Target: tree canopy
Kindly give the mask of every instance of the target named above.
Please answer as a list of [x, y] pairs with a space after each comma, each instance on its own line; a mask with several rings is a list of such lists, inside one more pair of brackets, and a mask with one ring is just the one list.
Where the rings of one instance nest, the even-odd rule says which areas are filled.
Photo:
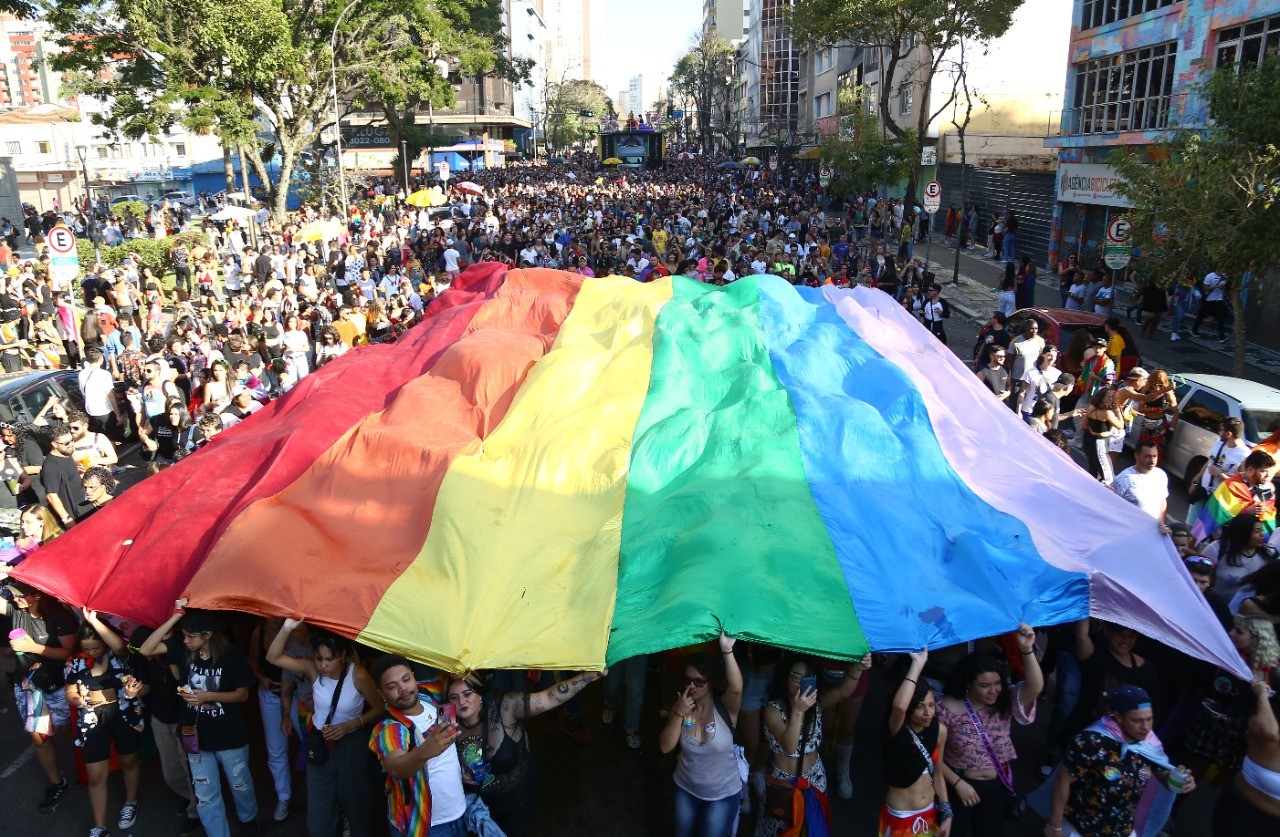
[[558, 151], [576, 142], [592, 139], [598, 134], [599, 122], [612, 110], [612, 103], [603, 87], [596, 82], [577, 79], [568, 79], [560, 83], [552, 85], [547, 94], [547, 137], [551, 150]]
[[840, 133], [824, 137], [820, 144], [822, 159], [832, 167], [831, 189], [835, 194], [844, 195], [860, 193], [880, 182], [895, 182], [908, 176], [913, 160], [919, 159], [919, 147], [914, 131], [903, 137], [889, 137], [869, 111], [867, 88], [840, 90], [837, 112], [840, 118]]
[[731, 146], [736, 143], [736, 125], [733, 121], [732, 93], [734, 49], [712, 29], [703, 29], [696, 34], [691, 45], [678, 60], [669, 78], [669, 88], [674, 98], [691, 100], [695, 105], [700, 144], [704, 154], [713, 151], [717, 135], [725, 137]]
[[[334, 124], [330, 66], [335, 64], [339, 98], [345, 109], [379, 111], [401, 135], [407, 113], [424, 101], [443, 107], [453, 102], [453, 90], [434, 59], [445, 56], [450, 72], [473, 75], [491, 71], [512, 72], [500, 59], [504, 44], [497, 0], [363, 0], [349, 9], [341, 0], [114, 0], [88, 4], [74, 0], [54, 0], [47, 16], [65, 50], [51, 60], [55, 69], [74, 74], [79, 91], [105, 100], [107, 112], [94, 118], [110, 133], [132, 138], [159, 134], [179, 123], [198, 133], [215, 133], [225, 144], [240, 143], [275, 212], [283, 213], [290, 180], [301, 156]], [[266, 163], [273, 154], [279, 157], [279, 177], [272, 180]]]
[[1196, 113], [1153, 146], [1116, 151], [1109, 159], [1123, 179], [1118, 189], [1132, 205], [1126, 214], [1132, 225], [1134, 245], [1141, 249], [1140, 276], [1165, 286], [1188, 277], [1200, 278], [1211, 269], [1228, 279], [1229, 299], [1235, 311], [1235, 375], [1244, 373], [1246, 334], [1241, 278], [1250, 270], [1256, 290], [1271, 286], [1280, 258], [1280, 151], [1275, 142], [1280, 133], [1280, 64], [1274, 59], [1259, 67], [1220, 67], [1199, 85], [1190, 101], [1202, 103], [1213, 120], [1202, 127]]
[[[956, 95], [955, 87], [942, 101], [931, 101], [932, 80], [949, 62], [956, 63], [958, 48], [963, 40], [980, 43], [1003, 35], [1010, 27], [1013, 16], [1024, 0], [797, 0], [790, 16], [795, 39], [814, 46], [859, 45], [879, 51], [880, 81], [876, 103], [881, 122], [890, 133], [903, 140], [912, 131], [916, 137], [927, 136], [929, 125], [952, 105]], [[904, 83], [912, 83], [915, 78], [922, 78], [921, 89], [913, 90], [915, 126], [899, 124], [892, 115], [892, 103], [897, 99]], [[914, 195], [920, 165], [917, 157], [908, 174], [908, 195]]]

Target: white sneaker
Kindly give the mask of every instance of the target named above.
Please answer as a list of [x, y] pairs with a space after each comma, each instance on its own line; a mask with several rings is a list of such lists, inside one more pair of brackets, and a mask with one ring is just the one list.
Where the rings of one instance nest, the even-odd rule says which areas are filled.
[[276, 805], [273, 814], [273, 820], [276, 822], [283, 822], [289, 817], [289, 800], [279, 800]]
[[1180, 335], [1176, 332], [1172, 332], [1170, 336], [1170, 341], [1177, 341], [1181, 339]]
[[837, 767], [837, 795], [842, 799], [851, 799], [853, 795], [853, 788], [851, 778], [849, 764], [842, 764]]

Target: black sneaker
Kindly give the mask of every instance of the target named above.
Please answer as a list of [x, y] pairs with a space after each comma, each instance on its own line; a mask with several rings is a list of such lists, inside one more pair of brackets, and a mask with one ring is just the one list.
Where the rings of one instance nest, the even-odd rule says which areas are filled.
[[122, 808], [119, 817], [117, 825], [122, 830], [127, 830], [133, 827], [136, 821], [137, 811], [138, 806], [136, 802], [126, 802]]
[[68, 788], [68, 781], [64, 778], [61, 782], [56, 784], [52, 783], [47, 786], [39, 806], [40, 812], [47, 812], [55, 809], [61, 797]]
[[93, 827], [89, 833], [89, 837], [109, 837], [109, 831], [103, 827]]

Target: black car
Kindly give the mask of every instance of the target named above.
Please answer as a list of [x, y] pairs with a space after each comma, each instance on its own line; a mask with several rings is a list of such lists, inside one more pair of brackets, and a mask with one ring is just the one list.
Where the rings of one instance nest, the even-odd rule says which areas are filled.
[[83, 410], [84, 404], [78, 383], [78, 370], [53, 370], [17, 372], [0, 375], [0, 422], [31, 423], [51, 399], [62, 398], [77, 409]]

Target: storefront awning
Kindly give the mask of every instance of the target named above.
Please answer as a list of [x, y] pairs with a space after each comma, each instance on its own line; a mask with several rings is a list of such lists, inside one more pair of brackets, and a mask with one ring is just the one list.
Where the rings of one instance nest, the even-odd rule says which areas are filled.
[[820, 146], [814, 145], [805, 148], [796, 154], [796, 159], [807, 160], [816, 160], [820, 158], [821, 154]]

